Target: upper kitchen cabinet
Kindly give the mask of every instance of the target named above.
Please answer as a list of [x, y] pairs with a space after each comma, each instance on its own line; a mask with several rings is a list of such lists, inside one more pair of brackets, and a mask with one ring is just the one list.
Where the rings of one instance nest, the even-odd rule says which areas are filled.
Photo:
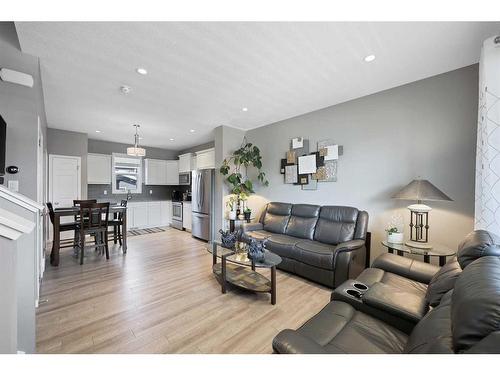
[[166, 162], [167, 176], [167, 185], [179, 185], [179, 162], [176, 160], [167, 160]]
[[112, 171], [112, 166], [111, 155], [101, 154], [97, 154], [89, 153], [87, 157], [87, 184], [104, 184], [108, 185], [111, 184], [112, 176], [111, 169]]
[[144, 159], [145, 175], [145, 185], [179, 185], [179, 164], [177, 160], [168, 160], [148, 159]]
[[190, 153], [185, 154], [179, 155], [179, 173], [188, 173], [195, 169], [196, 169], [195, 163], [194, 154]]
[[196, 169], [214, 169], [215, 167], [215, 148], [205, 150], [196, 152]]

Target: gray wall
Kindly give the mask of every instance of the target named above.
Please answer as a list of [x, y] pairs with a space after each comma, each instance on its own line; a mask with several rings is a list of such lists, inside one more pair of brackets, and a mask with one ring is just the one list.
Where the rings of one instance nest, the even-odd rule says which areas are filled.
[[19, 43], [13, 22], [0, 22], [0, 67], [12, 69], [32, 75], [34, 79], [34, 87], [30, 88], [6, 82], [0, 81], [0, 113], [6, 121], [7, 127], [6, 166], [15, 165], [21, 169], [17, 175], [6, 175], [5, 186], [8, 180], [19, 180], [19, 192], [32, 199], [37, 200], [37, 165], [38, 117], [40, 117], [42, 132], [46, 135], [46, 120], [43, 97], [42, 85], [38, 58], [21, 52], [19, 48]]
[[[418, 176], [428, 179], [452, 198], [455, 202], [429, 202], [433, 209], [430, 215], [430, 240], [455, 248], [459, 242], [473, 227], [476, 126], [478, 98], [478, 66], [474, 65], [440, 75], [262, 127], [247, 132], [247, 139], [260, 147], [263, 157], [264, 168], [270, 183], [269, 187], [257, 187], [257, 195], [251, 198], [250, 205], [258, 209], [268, 200], [326, 205], [349, 205], [368, 211], [370, 215], [369, 229], [373, 234], [372, 259], [384, 250], [379, 243], [386, 236], [384, 231], [392, 215], [397, 212], [403, 214], [406, 226], [409, 221], [409, 212], [404, 208], [412, 202], [391, 200], [391, 195]], [[302, 191], [298, 186], [283, 184], [283, 176], [279, 172], [279, 164], [289, 146], [290, 138], [300, 136], [308, 138], [313, 151], [318, 140], [330, 138], [344, 146], [344, 153], [338, 162], [338, 182], [319, 184], [317, 191]]]
[[86, 200], [87, 194], [87, 169], [88, 137], [86, 133], [82, 133], [50, 128], [49, 127], [47, 134], [47, 145], [48, 153], [52, 154], [70, 156], [77, 156], [81, 158], [81, 198]]

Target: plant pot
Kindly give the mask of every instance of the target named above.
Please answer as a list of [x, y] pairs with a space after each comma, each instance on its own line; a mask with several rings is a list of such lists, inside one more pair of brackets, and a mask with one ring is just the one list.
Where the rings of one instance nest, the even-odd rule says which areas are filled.
[[402, 244], [404, 241], [404, 233], [388, 233], [387, 236], [387, 242], [397, 244]]
[[236, 220], [237, 215], [236, 211], [229, 211], [228, 216], [229, 220]]
[[251, 216], [251, 212], [250, 211], [248, 212], [244, 212], [244, 219], [246, 220], [250, 220]]

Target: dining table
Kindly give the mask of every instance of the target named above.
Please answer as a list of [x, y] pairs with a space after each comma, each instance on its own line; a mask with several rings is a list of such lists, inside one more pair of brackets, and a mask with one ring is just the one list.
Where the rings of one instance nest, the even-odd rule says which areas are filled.
[[[74, 206], [72, 207], [63, 207], [54, 209], [54, 224], [53, 222], [54, 229], [52, 251], [50, 257], [50, 264], [53, 266], [59, 266], [59, 255], [61, 243], [60, 236], [59, 226], [61, 223], [61, 218], [66, 217], [74, 217], [80, 213], [80, 206]], [[109, 214], [114, 216], [122, 212], [122, 250], [125, 255], [127, 251], [127, 208], [119, 205], [110, 205], [109, 210]]]

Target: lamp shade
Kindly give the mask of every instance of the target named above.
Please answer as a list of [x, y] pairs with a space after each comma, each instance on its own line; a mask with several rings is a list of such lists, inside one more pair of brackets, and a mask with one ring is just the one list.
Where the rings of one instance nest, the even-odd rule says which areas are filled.
[[451, 201], [453, 200], [449, 197], [430, 182], [428, 180], [416, 179], [411, 182], [394, 195], [392, 198], [397, 199], [411, 200], [424, 201]]

